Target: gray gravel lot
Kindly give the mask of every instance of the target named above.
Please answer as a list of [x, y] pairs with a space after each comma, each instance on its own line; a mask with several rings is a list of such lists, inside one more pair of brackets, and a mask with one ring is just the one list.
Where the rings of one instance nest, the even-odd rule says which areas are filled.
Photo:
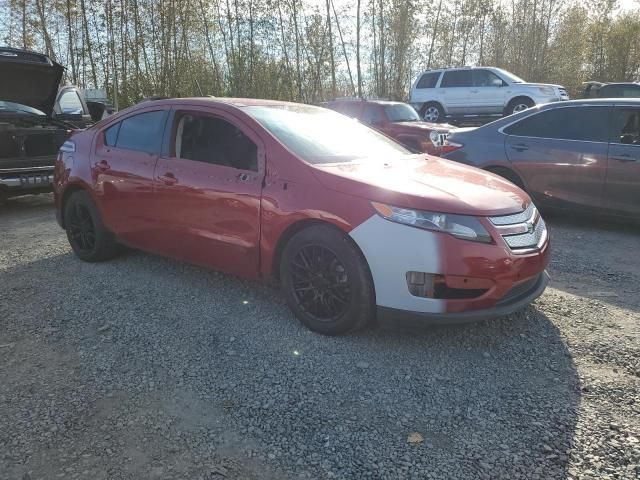
[[75, 258], [54, 219], [51, 195], [16, 199], [0, 209], [0, 479], [175, 479], [407, 479], [638, 479], [640, 473], [640, 231], [551, 218], [553, 241], [552, 286], [531, 308], [508, 318], [473, 325], [432, 328], [417, 332], [392, 332], [371, 328], [358, 334], [333, 339], [313, 334], [298, 324], [274, 288], [134, 251], [106, 264], [86, 264]]

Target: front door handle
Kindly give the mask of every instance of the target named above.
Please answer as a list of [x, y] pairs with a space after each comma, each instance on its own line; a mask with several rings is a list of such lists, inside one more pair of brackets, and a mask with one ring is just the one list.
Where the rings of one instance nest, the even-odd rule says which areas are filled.
[[111, 168], [110, 167], [109, 163], [105, 160], [101, 160], [95, 164], [95, 166], [98, 170], [103, 171], [109, 170]]
[[638, 158], [629, 154], [619, 154], [621, 155], [617, 155], [610, 157], [614, 160], [622, 162], [631, 162], [638, 161]]
[[521, 143], [519, 144], [517, 144], [511, 145], [511, 148], [516, 151], [521, 152], [525, 151], [529, 149], [529, 146], [525, 144]]
[[157, 178], [164, 183], [166, 185], [172, 185], [176, 184], [178, 180], [173, 173], [169, 172], [165, 173]]

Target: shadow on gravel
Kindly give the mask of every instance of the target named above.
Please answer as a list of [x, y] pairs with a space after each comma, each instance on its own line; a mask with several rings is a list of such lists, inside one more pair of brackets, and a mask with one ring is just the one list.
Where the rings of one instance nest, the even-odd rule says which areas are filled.
[[0, 218], [4, 215], [9, 213], [22, 212], [30, 210], [53, 210], [54, 205], [53, 194], [46, 194], [32, 195], [28, 195], [20, 197], [14, 197], [7, 200], [6, 203], [0, 203]]
[[[84, 264], [67, 253], [0, 272], [0, 309], [14, 331], [23, 321], [25, 328], [55, 331], [46, 341], [61, 342], [80, 356], [78, 380], [93, 407], [92, 418], [106, 392], [116, 392], [130, 403], [146, 397], [163, 398], [166, 406], [155, 407], [168, 421], [172, 434], [151, 430], [130, 430], [131, 444], [162, 450], [165, 441], [179, 452], [219, 452], [282, 472], [281, 478], [402, 478], [565, 479], [581, 397], [575, 365], [555, 325], [534, 306], [508, 318], [472, 325], [431, 328], [408, 332], [369, 329], [359, 334], [335, 338], [319, 336], [299, 326], [277, 292], [270, 287], [137, 252], [131, 252], [104, 264]], [[83, 428], [83, 443], [105, 435], [91, 420], [75, 419]], [[101, 440], [100, 447], [121, 452], [115, 422], [113, 440]], [[61, 444], [72, 450], [75, 432], [59, 432]], [[198, 417], [190, 418], [190, 397], [212, 408], [198, 407]], [[423, 440], [413, 445], [406, 440], [411, 432], [418, 432]], [[114, 475], [130, 473], [124, 463], [111, 469]], [[127, 409], [122, 407], [123, 424], [127, 426]], [[141, 471], [150, 466], [141, 461]]]

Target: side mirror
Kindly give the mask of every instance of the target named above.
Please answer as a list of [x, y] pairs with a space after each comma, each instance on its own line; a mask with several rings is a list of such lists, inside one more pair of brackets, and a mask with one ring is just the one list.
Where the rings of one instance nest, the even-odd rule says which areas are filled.
[[491, 83], [492, 86], [497, 87], [502, 87], [506, 85], [502, 80], [498, 79], [493, 79]]

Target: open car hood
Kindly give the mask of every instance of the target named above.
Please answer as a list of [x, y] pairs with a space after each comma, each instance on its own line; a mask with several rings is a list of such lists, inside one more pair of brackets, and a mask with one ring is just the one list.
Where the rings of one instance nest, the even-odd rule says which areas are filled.
[[52, 114], [60, 82], [65, 68], [45, 55], [28, 51], [10, 48], [0, 47], [0, 100], [23, 104], [40, 110], [49, 116]]

